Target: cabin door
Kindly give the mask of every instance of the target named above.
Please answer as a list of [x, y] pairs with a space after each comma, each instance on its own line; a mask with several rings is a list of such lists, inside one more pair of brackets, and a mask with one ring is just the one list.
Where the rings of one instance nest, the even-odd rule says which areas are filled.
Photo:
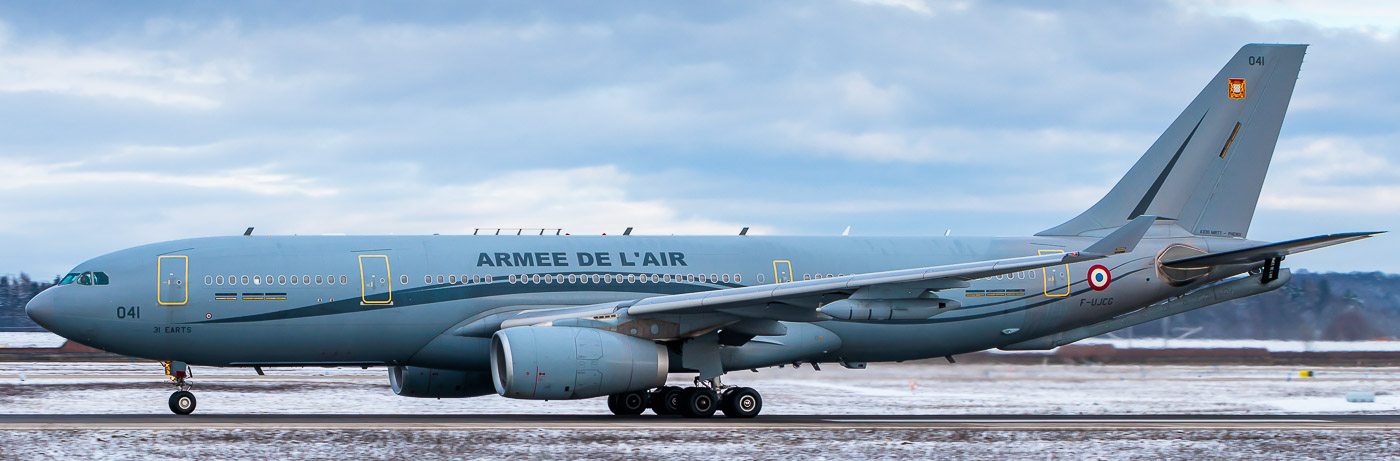
[[187, 285], [188, 273], [188, 256], [158, 256], [158, 304], [163, 305], [185, 305], [188, 300], [188, 289]]
[[387, 255], [359, 255], [359, 265], [361, 277], [362, 297], [362, 304], [392, 304], [392, 276]]
[[[1045, 296], [1060, 297], [1068, 296], [1070, 281], [1068, 275], [1068, 264], [1042, 267], [1042, 277]], [[1051, 250], [1043, 249], [1037, 252], [1041, 255], [1052, 254], [1063, 254], [1064, 250]]]

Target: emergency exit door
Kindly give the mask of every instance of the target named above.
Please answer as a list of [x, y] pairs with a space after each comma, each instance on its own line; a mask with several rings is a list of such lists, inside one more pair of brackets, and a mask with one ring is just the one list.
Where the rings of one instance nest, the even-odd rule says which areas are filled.
[[793, 280], [791, 262], [786, 260], [775, 260], [773, 263], [775, 283], [785, 283]]
[[[1042, 268], [1042, 279], [1044, 283], [1044, 294], [1047, 296], [1062, 297], [1069, 295], [1069, 289], [1070, 281], [1068, 275], [1068, 264], [1050, 266]], [[1054, 254], [1064, 254], [1063, 250], [1042, 249], [1037, 251], [1039, 255]]]
[[358, 259], [360, 268], [362, 293], [362, 304], [392, 304], [392, 278], [387, 255], [360, 255]]
[[183, 305], [187, 303], [188, 297], [187, 281], [188, 277], [188, 256], [158, 256], [158, 305]]

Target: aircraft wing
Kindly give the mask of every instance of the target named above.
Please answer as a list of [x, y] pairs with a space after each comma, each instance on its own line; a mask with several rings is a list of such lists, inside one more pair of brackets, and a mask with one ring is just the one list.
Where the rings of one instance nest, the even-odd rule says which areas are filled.
[[[556, 319], [598, 314], [623, 309], [632, 316], [650, 316], [666, 314], [690, 314], [718, 312], [744, 317], [767, 318], [790, 316], [792, 312], [767, 312], [772, 304], [830, 294], [848, 295], [859, 289], [874, 286], [939, 281], [962, 282], [979, 278], [1063, 264], [1099, 259], [1132, 251], [1156, 218], [1152, 216], [1141, 216], [1079, 252], [1010, 258], [852, 275], [814, 280], [734, 288], [703, 292], [656, 296], [630, 301], [577, 307], [561, 311], [537, 311], [520, 315], [502, 322], [501, 328], [537, 324]], [[817, 319], [812, 309], [803, 309], [810, 315]], [[777, 311], [788, 310], [778, 306]]]
[[1199, 268], [1220, 265], [1253, 263], [1311, 250], [1368, 238], [1381, 232], [1355, 232], [1317, 236], [1221, 252], [1194, 256], [1162, 262], [1164, 266], [1175, 268]]

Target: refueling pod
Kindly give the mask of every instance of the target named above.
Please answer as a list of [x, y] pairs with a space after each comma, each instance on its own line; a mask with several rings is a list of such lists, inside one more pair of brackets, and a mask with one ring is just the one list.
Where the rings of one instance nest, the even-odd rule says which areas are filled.
[[392, 390], [396, 395], [409, 397], [432, 398], [457, 398], [490, 395], [494, 390], [489, 373], [438, 369], [407, 366], [390, 366], [388, 370]]
[[820, 309], [822, 313], [839, 320], [911, 320], [926, 319], [940, 313], [960, 308], [962, 303], [950, 299], [932, 298], [909, 298], [907, 299], [843, 299], [823, 305]]
[[544, 400], [581, 399], [661, 387], [665, 384], [669, 367], [668, 351], [665, 347], [649, 340], [596, 329], [558, 326], [524, 326], [504, 329], [494, 333], [491, 348], [491, 373], [496, 393], [509, 398]]

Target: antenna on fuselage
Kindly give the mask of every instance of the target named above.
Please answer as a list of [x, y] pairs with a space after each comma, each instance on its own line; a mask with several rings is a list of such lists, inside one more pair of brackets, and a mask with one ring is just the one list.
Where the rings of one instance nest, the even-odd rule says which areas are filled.
[[743, 236], [745, 236], [749, 230], [751, 228], [747, 227], [743, 227], [739, 233], [738, 235]]
[[633, 229], [633, 227], [627, 227], [623, 234], [625, 236], [630, 235]]
[[254, 227], [248, 227], [243, 234], [243, 236], [251, 236], [254, 230]]
[[847, 226], [841, 234], [843, 236], [849, 236], [849, 234], [851, 230], [851, 226]]

